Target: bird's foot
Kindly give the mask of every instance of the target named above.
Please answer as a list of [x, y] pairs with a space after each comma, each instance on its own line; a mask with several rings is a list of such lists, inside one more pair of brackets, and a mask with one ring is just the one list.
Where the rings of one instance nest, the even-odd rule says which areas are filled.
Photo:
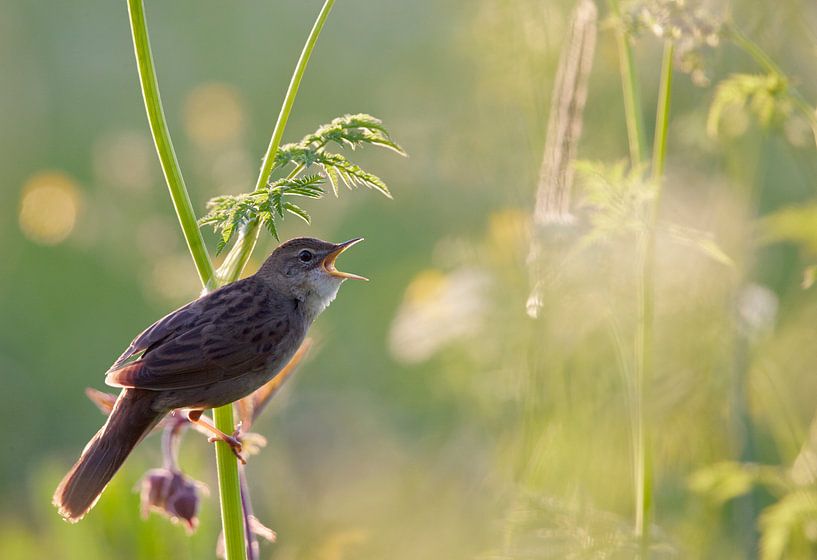
[[190, 410], [187, 414], [189, 420], [213, 434], [215, 434], [207, 440], [211, 443], [222, 441], [228, 445], [235, 456], [243, 464], [247, 463], [241, 453], [242, 449], [241, 436], [241, 424], [239, 423], [238, 428], [234, 431], [233, 435], [229, 435], [220, 430], [207, 419], [201, 415], [203, 411], [199, 410]]
[[242, 444], [240, 438], [240, 430], [236, 430], [232, 435], [228, 435], [222, 432], [207, 439], [210, 443], [214, 443], [218, 441], [221, 441], [229, 445], [231, 450], [236, 457], [242, 464], [246, 464], [246, 461], [241, 453], [242, 449]]

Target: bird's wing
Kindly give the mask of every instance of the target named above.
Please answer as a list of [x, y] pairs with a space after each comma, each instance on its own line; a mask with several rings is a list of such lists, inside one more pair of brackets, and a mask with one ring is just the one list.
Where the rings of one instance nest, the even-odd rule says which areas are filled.
[[202, 309], [206, 304], [207, 295], [191, 302], [160, 319], [146, 329], [133, 340], [128, 347], [109, 369], [106, 375], [121, 369], [127, 364], [136, 360], [157, 345], [193, 328], [200, 319]]
[[263, 368], [278, 342], [284, 337], [290, 328], [285, 302], [257, 280], [251, 277], [222, 288], [198, 300], [199, 305], [185, 307], [161, 320], [142, 335], [132, 345], [145, 346], [144, 342], [136, 344], [142, 337], [149, 341], [141, 357], [107, 373], [106, 383], [113, 386], [138, 388], [152, 390], [165, 390], [195, 387], [234, 378]]

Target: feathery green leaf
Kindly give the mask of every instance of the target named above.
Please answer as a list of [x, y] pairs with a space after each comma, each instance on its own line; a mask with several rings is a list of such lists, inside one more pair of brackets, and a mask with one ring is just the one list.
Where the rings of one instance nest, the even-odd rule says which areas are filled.
[[[341, 182], [349, 189], [362, 185], [376, 190], [391, 198], [390, 192], [384, 181], [377, 176], [364, 170], [341, 154], [326, 152], [325, 147], [331, 143], [354, 149], [367, 144], [386, 148], [404, 156], [404, 150], [392, 140], [380, 120], [365, 113], [340, 117], [320, 127], [313, 133], [306, 136], [299, 142], [281, 146], [275, 154], [273, 170], [292, 164], [296, 167], [288, 177], [271, 181], [267, 186], [247, 194], [218, 196], [207, 202], [208, 213], [198, 221], [200, 226], [211, 225], [220, 236], [217, 249], [220, 253], [236, 232], [245, 225], [253, 221], [265, 226], [277, 240], [278, 234], [275, 222], [289, 213], [309, 223], [310, 217], [306, 210], [286, 199], [297, 196], [314, 199], [322, 198], [324, 191], [322, 185], [327, 178], [334, 193], [338, 196], [338, 186]], [[298, 175], [315, 167], [321, 174]]]

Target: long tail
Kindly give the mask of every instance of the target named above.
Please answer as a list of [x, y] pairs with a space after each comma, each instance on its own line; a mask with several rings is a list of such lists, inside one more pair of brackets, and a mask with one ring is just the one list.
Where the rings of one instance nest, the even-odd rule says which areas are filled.
[[53, 498], [53, 504], [58, 507], [60, 515], [72, 523], [80, 520], [95, 504], [103, 490], [136, 445], [163, 417], [165, 413], [152, 409], [155, 392], [136, 389], [124, 389], [120, 394], [107, 421], [86, 446], [77, 462], [64, 478], [57, 488]]

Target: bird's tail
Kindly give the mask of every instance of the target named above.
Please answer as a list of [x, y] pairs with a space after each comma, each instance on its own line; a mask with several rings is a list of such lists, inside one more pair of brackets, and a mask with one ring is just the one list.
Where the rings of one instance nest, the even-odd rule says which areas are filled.
[[53, 504], [58, 507], [60, 515], [70, 522], [77, 522], [93, 507], [105, 487], [137, 444], [161, 419], [165, 414], [152, 408], [155, 392], [136, 389], [124, 389], [120, 394], [107, 421], [86, 446], [77, 462], [64, 478], [57, 488], [53, 498]]

